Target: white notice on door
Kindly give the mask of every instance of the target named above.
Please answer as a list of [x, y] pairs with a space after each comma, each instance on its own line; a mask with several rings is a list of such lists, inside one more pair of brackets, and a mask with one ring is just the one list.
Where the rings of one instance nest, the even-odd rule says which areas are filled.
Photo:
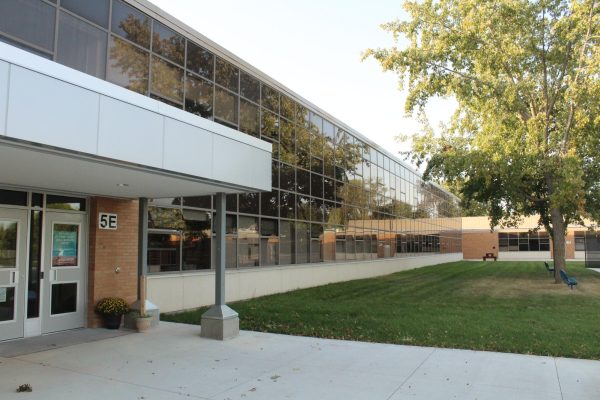
[[2, 303], [6, 302], [7, 298], [7, 288], [0, 288], [0, 303]]

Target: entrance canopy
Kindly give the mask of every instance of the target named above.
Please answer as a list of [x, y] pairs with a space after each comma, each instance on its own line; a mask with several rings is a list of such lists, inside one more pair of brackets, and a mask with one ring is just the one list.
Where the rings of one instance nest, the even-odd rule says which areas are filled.
[[[52, 191], [123, 198], [148, 197], [152, 198], [209, 195], [217, 192], [232, 193], [254, 191], [258, 188], [236, 185], [225, 182], [212, 181], [201, 176], [195, 176], [135, 165], [73, 153], [48, 149], [19, 142], [0, 140], [0, 181], [3, 186], [14, 186], [22, 189], [27, 188]], [[267, 172], [270, 180], [270, 171]]]
[[5, 44], [0, 43], [0, 183], [4, 185], [122, 198], [190, 196], [226, 193], [271, 191], [271, 144], [208, 120]]

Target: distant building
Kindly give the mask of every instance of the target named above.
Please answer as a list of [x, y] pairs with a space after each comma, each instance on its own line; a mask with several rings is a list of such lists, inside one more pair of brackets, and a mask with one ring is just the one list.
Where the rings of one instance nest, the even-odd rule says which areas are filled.
[[[537, 226], [538, 217], [524, 218], [521, 224], [515, 228], [497, 228], [491, 232], [488, 217], [462, 217], [463, 259], [480, 259], [487, 253], [493, 253], [500, 260], [548, 260], [552, 258], [552, 242], [547, 232], [542, 228], [536, 232], [532, 232]], [[569, 225], [566, 237], [566, 259], [585, 261], [585, 233], [588, 229], [580, 225]]]

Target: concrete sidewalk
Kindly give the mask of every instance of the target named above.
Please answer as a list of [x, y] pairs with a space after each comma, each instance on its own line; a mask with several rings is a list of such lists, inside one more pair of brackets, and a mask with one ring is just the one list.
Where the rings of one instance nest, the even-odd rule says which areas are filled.
[[[199, 327], [161, 322], [160, 327], [148, 333], [128, 335], [10, 358], [0, 358], [0, 399], [104, 399], [180, 399], [185, 398], [208, 399], [343, 399], [424, 399], [502, 399], [579, 400], [600, 398], [600, 362], [594, 361], [470, 351], [317, 339], [242, 331], [239, 338], [223, 342], [199, 338]], [[15, 393], [17, 386], [28, 382], [34, 388], [32, 393]]]

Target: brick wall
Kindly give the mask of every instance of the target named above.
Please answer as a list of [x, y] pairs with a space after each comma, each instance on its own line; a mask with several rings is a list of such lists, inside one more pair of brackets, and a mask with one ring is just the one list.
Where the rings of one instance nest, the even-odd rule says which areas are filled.
[[565, 239], [566, 241], [566, 249], [565, 255], [566, 259], [574, 259], [575, 257], [575, 238], [574, 231], [568, 229], [567, 234]]
[[[88, 295], [88, 327], [96, 327], [101, 326], [100, 319], [94, 311], [94, 306], [99, 299], [106, 297], [122, 297], [130, 304], [137, 299], [138, 265], [138, 201], [122, 200], [96, 197], [90, 199], [89, 256]], [[118, 215], [118, 230], [98, 230], [98, 212], [114, 213]], [[120, 267], [120, 273], [115, 272], [116, 266]]]
[[481, 231], [476, 232], [464, 232], [462, 236], [463, 259], [480, 259], [487, 253], [492, 253], [496, 256], [498, 256], [499, 245], [497, 232]]

